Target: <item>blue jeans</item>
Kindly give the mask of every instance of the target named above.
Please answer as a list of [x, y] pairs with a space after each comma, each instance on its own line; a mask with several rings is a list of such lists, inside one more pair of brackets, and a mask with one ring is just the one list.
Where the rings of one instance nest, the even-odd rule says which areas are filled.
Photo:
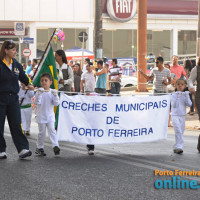
[[111, 83], [111, 93], [114, 94], [120, 94], [120, 87], [121, 87], [120, 83], [114, 82], [115, 83]]

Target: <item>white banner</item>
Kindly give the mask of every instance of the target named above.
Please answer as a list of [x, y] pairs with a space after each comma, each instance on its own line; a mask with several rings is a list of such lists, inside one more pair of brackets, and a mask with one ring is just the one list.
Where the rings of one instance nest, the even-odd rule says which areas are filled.
[[103, 144], [126, 143], [133, 143], [150, 142], [167, 138], [168, 124], [170, 101], [170, 95], [138, 97], [134, 96], [123, 97], [93, 96], [82, 96], [84, 95], [68, 96], [62, 93], [61, 95], [59, 111], [58, 134], [59, 141], [67, 141], [88, 144]]

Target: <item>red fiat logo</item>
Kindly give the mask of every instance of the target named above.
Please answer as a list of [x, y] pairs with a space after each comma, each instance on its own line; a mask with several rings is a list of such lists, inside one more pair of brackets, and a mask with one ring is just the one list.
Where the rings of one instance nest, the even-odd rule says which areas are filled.
[[136, 0], [107, 0], [107, 9], [108, 13], [113, 20], [116, 20], [121, 22], [125, 22], [130, 20], [135, 16], [136, 12], [137, 4]]

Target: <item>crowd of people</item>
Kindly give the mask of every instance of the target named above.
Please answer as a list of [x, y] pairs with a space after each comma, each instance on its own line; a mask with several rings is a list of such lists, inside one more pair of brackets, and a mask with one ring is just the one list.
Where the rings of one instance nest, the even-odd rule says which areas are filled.
[[[50, 89], [52, 82], [52, 78], [50, 74], [46, 73], [42, 74], [40, 78], [41, 87], [34, 92], [34, 88], [31, 83], [31, 79], [33, 78], [38, 66], [37, 59], [29, 60], [27, 65], [18, 63], [15, 58], [16, 52], [16, 44], [11, 41], [5, 41], [1, 47], [0, 56], [0, 159], [7, 159], [6, 148], [6, 143], [4, 137], [4, 129], [5, 117], [7, 117], [13, 141], [19, 154], [19, 158], [25, 158], [33, 154], [29, 149], [29, 144], [26, 136], [30, 136], [30, 131], [32, 111], [32, 103], [36, 104], [36, 120], [39, 130], [35, 154], [45, 156], [44, 143], [47, 128], [55, 155], [60, 155], [60, 150], [58, 140], [54, 123], [55, 123], [54, 106], [59, 106], [59, 100], [58, 91], [54, 89]], [[200, 71], [199, 73], [200, 60], [197, 66], [189, 60], [185, 60], [184, 67], [178, 65], [178, 56], [172, 56], [172, 65], [165, 63], [162, 57], [157, 57], [155, 62], [156, 67], [152, 69], [149, 75], [140, 70], [140, 74], [149, 81], [153, 80], [153, 91], [154, 95], [163, 95], [171, 91], [171, 113], [169, 119], [169, 126], [171, 125], [170, 120], [171, 116], [175, 134], [175, 138], [174, 153], [180, 154], [183, 153], [183, 136], [185, 125], [186, 106], [190, 107], [189, 114], [193, 115], [195, 104], [193, 95], [196, 93], [196, 105], [198, 112], [200, 109], [200, 103], [198, 102], [200, 94]], [[87, 57], [83, 66], [80, 63], [71, 61], [68, 63], [64, 50], [57, 50], [55, 53], [55, 59], [57, 68], [58, 82], [58, 90], [67, 92], [68, 95], [73, 95], [79, 93], [84, 93], [89, 96], [92, 92], [101, 95], [120, 95], [120, 84], [122, 76], [122, 71], [121, 67], [117, 65], [117, 59], [113, 58], [110, 67], [108, 63], [104, 63], [102, 60], [98, 60], [95, 68], [93, 63]], [[94, 145], [87, 144], [88, 155], [94, 155]], [[197, 91], [195, 93], [194, 82], [197, 81]], [[200, 151], [200, 144], [197, 149]]]

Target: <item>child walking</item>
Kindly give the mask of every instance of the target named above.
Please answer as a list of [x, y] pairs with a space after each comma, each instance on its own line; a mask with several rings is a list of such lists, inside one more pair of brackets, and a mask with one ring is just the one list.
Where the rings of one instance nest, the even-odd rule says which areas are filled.
[[46, 73], [45, 73], [41, 75], [41, 86], [36, 93], [34, 102], [37, 106], [36, 115], [36, 122], [38, 123], [39, 131], [37, 142], [37, 147], [35, 152], [37, 155], [46, 156], [46, 154], [44, 151], [44, 144], [46, 133], [46, 127], [48, 130], [49, 137], [52, 143], [53, 149], [55, 155], [59, 155], [60, 153], [60, 149], [59, 147], [57, 135], [54, 124], [55, 122], [54, 106], [58, 106], [59, 104], [59, 98], [57, 92], [57, 90], [51, 89], [50, 90], [50, 86], [52, 83], [52, 79], [50, 74]]
[[192, 104], [192, 103], [189, 96], [189, 91], [185, 91], [184, 93], [184, 89], [186, 88], [186, 80], [182, 79], [178, 79], [176, 82], [176, 84], [177, 92], [173, 93], [171, 97], [171, 118], [174, 128], [175, 134], [175, 138], [174, 153], [180, 154], [183, 153], [183, 143], [184, 143], [183, 139], [183, 135], [185, 127], [185, 121], [186, 109], [187, 105], [189, 108]]
[[32, 101], [32, 97], [34, 96], [34, 91], [32, 90], [28, 90], [25, 84], [21, 83], [21, 87], [19, 93], [18, 92], [19, 97], [19, 101], [21, 113], [21, 118], [23, 130], [25, 135], [30, 136], [30, 129], [32, 113], [32, 109], [31, 105]]

